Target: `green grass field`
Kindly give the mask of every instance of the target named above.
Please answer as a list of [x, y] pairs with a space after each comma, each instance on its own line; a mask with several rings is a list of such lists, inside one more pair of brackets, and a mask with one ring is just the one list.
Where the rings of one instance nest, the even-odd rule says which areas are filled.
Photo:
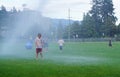
[[[32, 50], [26, 50], [24, 46], [26, 45], [24, 43], [20, 43], [15, 45], [10, 45], [10, 47], [5, 49], [3, 52], [2, 48], [0, 50], [0, 77], [120, 77], [120, 42], [113, 42], [113, 47], [108, 47], [108, 43], [106, 42], [82, 42], [76, 43], [72, 42], [70, 43], [65, 43], [64, 49], [62, 52], [58, 49], [58, 45], [55, 43], [50, 44], [49, 46], [49, 50], [50, 51], [42, 53], [44, 54], [44, 60], [41, 60], [39, 55], [39, 60], [36, 61], [35, 58], [35, 48], [34, 46]], [[2, 47], [3, 47], [3, 45], [1, 42], [0, 47]]]

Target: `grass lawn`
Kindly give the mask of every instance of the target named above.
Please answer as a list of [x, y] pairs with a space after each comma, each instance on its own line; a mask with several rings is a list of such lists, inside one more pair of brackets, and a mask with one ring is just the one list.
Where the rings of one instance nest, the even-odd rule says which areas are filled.
[[42, 53], [44, 54], [44, 60], [41, 60], [39, 55], [39, 60], [36, 61], [35, 58], [35, 47], [32, 48], [32, 50], [26, 50], [24, 46], [26, 45], [22, 42], [18, 44], [13, 44], [9, 45], [8, 48], [5, 49], [3, 43], [0, 44], [0, 47], [2, 47], [0, 50], [0, 77], [120, 77], [120, 42], [113, 42], [113, 47], [108, 47], [108, 43], [106, 42], [82, 42], [76, 43], [78, 42], [65, 43], [63, 50], [64, 51], [60, 51], [57, 44], [55, 43], [49, 44], [49, 50], [50, 51]]

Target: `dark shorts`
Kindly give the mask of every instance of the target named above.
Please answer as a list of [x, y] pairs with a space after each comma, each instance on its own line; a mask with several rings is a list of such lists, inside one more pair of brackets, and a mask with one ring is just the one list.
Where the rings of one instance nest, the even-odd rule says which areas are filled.
[[36, 53], [42, 52], [42, 48], [36, 48]]
[[64, 48], [61, 46], [59, 46], [60, 50], [62, 50]]

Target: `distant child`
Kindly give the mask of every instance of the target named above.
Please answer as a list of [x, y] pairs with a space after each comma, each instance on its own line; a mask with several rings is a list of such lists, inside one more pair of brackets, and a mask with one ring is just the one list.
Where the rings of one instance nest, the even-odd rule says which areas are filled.
[[40, 53], [41, 58], [43, 59], [42, 51], [43, 43], [41, 38], [41, 34], [39, 32], [38, 35], [35, 40], [36, 52], [36, 60], [38, 60], [38, 54]]
[[113, 40], [109, 39], [109, 47], [112, 47], [112, 41]]
[[65, 40], [62, 39], [58, 40], [58, 42], [60, 51], [61, 50], [63, 50], [63, 47], [64, 41]]

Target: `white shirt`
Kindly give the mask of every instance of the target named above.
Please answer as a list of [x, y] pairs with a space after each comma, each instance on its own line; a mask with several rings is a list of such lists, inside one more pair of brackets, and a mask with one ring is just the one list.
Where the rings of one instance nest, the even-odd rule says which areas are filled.
[[60, 39], [58, 42], [59, 45], [62, 46], [63, 46], [64, 42], [64, 40]]
[[35, 42], [36, 48], [42, 48], [42, 39], [37, 37], [36, 36]]

